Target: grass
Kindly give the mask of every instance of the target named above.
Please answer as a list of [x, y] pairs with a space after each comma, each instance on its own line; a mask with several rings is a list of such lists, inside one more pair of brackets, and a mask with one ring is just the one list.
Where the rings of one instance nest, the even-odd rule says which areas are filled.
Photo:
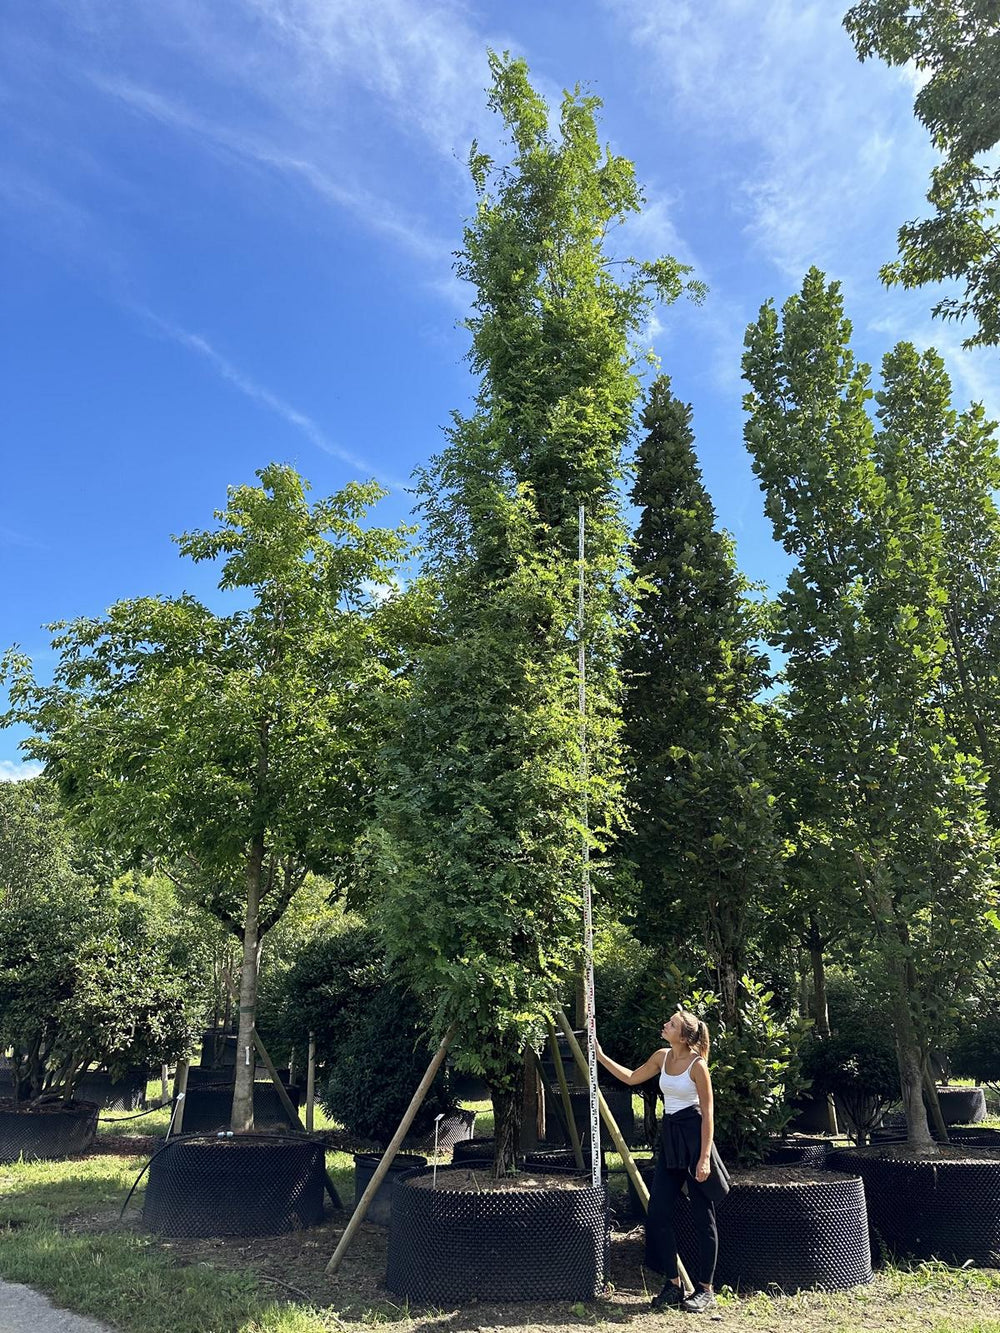
[[[497, 1328], [533, 1333], [579, 1324], [609, 1333], [627, 1323], [641, 1333], [689, 1327], [680, 1314], [651, 1315], [635, 1237], [615, 1239], [614, 1271], [618, 1289], [594, 1303], [466, 1308], [458, 1311], [414, 1311], [393, 1301], [379, 1285], [384, 1271], [384, 1232], [364, 1226], [337, 1279], [325, 1277], [324, 1268], [347, 1219], [336, 1213], [319, 1229], [266, 1240], [166, 1241], [139, 1229], [139, 1190], [123, 1221], [118, 1221], [122, 1202], [149, 1155], [128, 1147], [127, 1134], [164, 1135], [167, 1110], [129, 1122], [124, 1114], [102, 1122], [101, 1135], [118, 1135], [115, 1150], [73, 1161], [0, 1166], [0, 1276], [45, 1291], [56, 1303], [103, 1320], [124, 1333], [359, 1333], [375, 1325], [391, 1326], [391, 1333], [448, 1333]], [[727, 1333], [771, 1333], [785, 1329], [818, 1333], [1000, 1333], [1000, 1272], [924, 1264], [883, 1269], [870, 1286], [840, 1293], [756, 1294], [743, 1296], [723, 1291], [712, 1327]], [[345, 1204], [353, 1200], [353, 1163], [350, 1153], [330, 1151], [326, 1161]], [[489, 1137], [494, 1129], [488, 1104], [477, 1103], [476, 1136]], [[623, 1176], [612, 1176], [612, 1189], [624, 1188]]]

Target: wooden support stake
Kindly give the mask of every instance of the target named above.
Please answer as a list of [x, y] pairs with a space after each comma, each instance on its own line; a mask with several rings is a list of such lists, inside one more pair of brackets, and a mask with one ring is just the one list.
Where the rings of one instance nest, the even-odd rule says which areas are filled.
[[169, 1067], [165, 1062], [161, 1066], [160, 1076], [161, 1086], [161, 1105], [166, 1106], [170, 1100]]
[[[605, 1124], [625, 1165], [626, 1169], [644, 1209], [648, 1213], [649, 1201], [649, 1193], [628, 1147], [600, 1089], [598, 1089], [599, 1108]], [[556, 1015], [576, 1062], [582, 1073], [588, 1073], [589, 1068], [587, 1061], [564, 1012], [560, 1008]], [[677, 1255], [678, 1272], [682, 1285], [693, 1289], [694, 1285]]]
[[455, 1034], [455, 1025], [452, 1025], [444, 1036], [412, 1098], [410, 1103], [395, 1133], [360, 1199], [326, 1268], [326, 1273], [335, 1273], [339, 1268], [343, 1258], [364, 1218], [372, 1201], [403, 1141], [443, 1061], [448, 1048]]
[[310, 1032], [308, 1042], [306, 1097], [306, 1128], [308, 1132], [312, 1132], [314, 1127], [315, 1080], [315, 1068], [316, 1046], [314, 1032]]
[[188, 1078], [189, 1062], [185, 1057], [177, 1060], [174, 1082], [174, 1108], [168, 1130], [167, 1138], [172, 1134], [180, 1134], [182, 1131]]
[[556, 1071], [567, 1128], [578, 1169], [582, 1171], [585, 1169], [581, 1143], [577, 1127], [564, 1066], [558, 1044], [557, 1036], [551, 1018], [547, 1016], [550, 1050]]

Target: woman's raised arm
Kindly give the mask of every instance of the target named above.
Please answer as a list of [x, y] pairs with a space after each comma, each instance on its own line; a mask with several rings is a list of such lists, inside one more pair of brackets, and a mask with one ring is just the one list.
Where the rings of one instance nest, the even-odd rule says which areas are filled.
[[598, 1061], [623, 1083], [633, 1086], [644, 1083], [661, 1071], [665, 1054], [666, 1048], [661, 1048], [653, 1052], [647, 1060], [635, 1070], [631, 1070], [613, 1060], [604, 1053], [599, 1042], [595, 1045]]

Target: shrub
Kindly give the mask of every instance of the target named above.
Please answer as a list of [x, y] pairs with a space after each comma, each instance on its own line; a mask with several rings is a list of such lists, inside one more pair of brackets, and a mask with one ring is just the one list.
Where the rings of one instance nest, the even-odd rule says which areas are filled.
[[[385, 1145], [394, 1134], [432, 1055], [423, 1038], [422, 1014], [416, 999], [384, 977], [382, 986], [365, 1003], [356, 1007], [320, 1095], [323, 1106], [353, 1134]], [[443, 1070], [434, 1081], [417, 1114], [410, 1131], [415, 1137], [430, 1131], [437, 1115], [454, 1109], [447, 1072]]]
[[814, 1093], [833, 1094], [851, 1127], [851, 1137], [859, 1144], [864, 1144], [872, 1128], [880, 1121], [883, 1114], [899, 1097], [899, 1069], [894, 1047], [884, 1031], [869, 1025], [842, 1027], [827, 1038], [810, 1038], [803, 1053], [803, 1073], [811, 1079]]
[[[783, 1132], [793, 1112], [788, 1103], [802, 1085], [798, 1050], [803, 1032], [796, 1019], [786, 1019], [774, 1010], [773, 994], [747, 976], [741, 979], [738, 997], [738, 1025], [732, 1031], [720, 1026], [715, 1033], [710, 1059], [715, 1099], [715, 1138], [723, 1155], [737, 1165], [750, 1165], [762, 1160], [769, 1141]], [[719, 997], [710, 993], [695, 993], [684, 1006], [705, 1019], [711, 1028], [719, 1006]]]

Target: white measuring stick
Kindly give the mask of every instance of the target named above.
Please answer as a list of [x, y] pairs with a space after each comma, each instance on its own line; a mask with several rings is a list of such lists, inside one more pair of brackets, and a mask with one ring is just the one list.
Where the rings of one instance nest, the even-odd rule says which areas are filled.
[[588, 799], [587, 793], [588, 767], [586, 716], [585, 592], [585, 510], [581, 503], [578, 512], [578, 659], [581, 771], [583, 798], [582, 885], [584, 940], [584, 980], [589, 1088], [590, 1147], [592, 1185], [596, 1188], [600, 1183], [601, 1153], [597, 1074], [595, 997], [593, 957], [594, 944], [591, 887], [589, 869]]

